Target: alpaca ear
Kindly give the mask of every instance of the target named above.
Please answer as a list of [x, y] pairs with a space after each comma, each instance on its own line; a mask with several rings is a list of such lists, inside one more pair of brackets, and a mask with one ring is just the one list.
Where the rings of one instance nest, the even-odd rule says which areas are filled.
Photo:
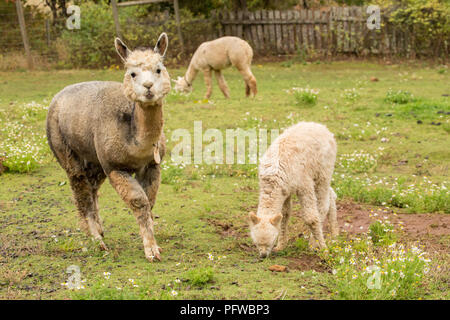
[[250, 212], [249, 215], [250, 222], [255, 225], [259, 223], [261, 220], [254, 212]]
[[280, 213], [270, 219], [270, 223], [275, 226], [277, 226], [281, 220], [282, 219], [282, 215]]
[[124, 63], [131, 52], [128, 48], [122, 41], [120, 38], [115, 38], [115, 47], [118, 54], [122, 60]]
[[154, 50], [155, 53], [159, 53], [162, 57], [164, 57], [166, 53], [168, 45], [168, 38], [167, 34], [163, 32], [159, 37], [155, 47]]

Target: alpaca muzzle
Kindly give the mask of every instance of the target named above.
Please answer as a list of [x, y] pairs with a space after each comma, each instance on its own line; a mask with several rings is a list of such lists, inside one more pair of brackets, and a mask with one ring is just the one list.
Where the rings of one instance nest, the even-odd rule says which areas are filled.
[[147, 93], [145, 95], [146, 98], [150, 100], [153, 99], [155, 95], [149, 90], [151, 89], [148, 89]]

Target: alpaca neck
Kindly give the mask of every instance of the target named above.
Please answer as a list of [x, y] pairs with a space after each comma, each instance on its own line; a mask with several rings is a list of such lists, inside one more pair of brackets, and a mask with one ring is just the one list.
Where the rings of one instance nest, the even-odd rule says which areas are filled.
[[188, 68], [184, 77], [188, 84], [191, 85], [195, 78], [197, 74], [198, 70], [197, 70], [193, 67], [192, 63], [191, 63]]
[[284, 201], [284, 199], [280, 193], [276, 192], [266, 191], [262, 191], [259, 198], [258, 208], [257, 213], [258, 211], [258, 215], [272, 215], [276, 214], [281, 213]]
[[156, 103], [158, 104], [147, 106], [149, 105], [144, 106], [136, 102], [134, 110], [133, 118], [136, 131], [135, 139], [139, 148], [147, 149], [151, 149], [152, 145], [158, 142], [162, 132], [163, 124], [163, 110], [162, 103]]

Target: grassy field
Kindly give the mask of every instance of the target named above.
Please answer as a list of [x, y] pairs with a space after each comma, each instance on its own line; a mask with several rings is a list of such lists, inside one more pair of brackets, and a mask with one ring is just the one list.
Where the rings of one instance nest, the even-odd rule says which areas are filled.
[[[379, 299], [449, 299], [450, 196], [449, 191], [450, 129], [449, 72], [445, 66], [409, 65], [382, 65], [359, 62], [254, 64], [253, 70], [258, 82], [258, 94], [255, 99], [245, 99], [243, 82], [236, 70], [229, 69], [224, 73], [231, 90], [231, 99], [225, 100], [216, 84], [210, 101], [202, 99], [205, 89], [201, 76], [194, 82], [194, 93], [188, 96], [171, 93], [165, 101], [165, 131], [170, 151], [178, 142], [171, 139], [174, 129], [184, 128], [193, 133], [194, 121], [202, 121], [203, 132], [207, 129], [255, 128], [282, 129], [302, 120], [324, 123], [335, 135], [338, 143], [338, 158], [333, 184], [339, 198], [338, 206], [342, 235], [334, 242], [329, 242], [329, 252], [315, 252], [305, 244], [306, 233], [299, 216], [300, 206], [295, 202], [294, 215], [290, 223], [290, 244], [284, 251], [261, 261], [248, 236], [247, 213], [257, 207], [258, 189], [256, 165], [177, 165], [171, 162], [169, 152], [164, 161], [162, 182], [154, 211], [157, 216], [156, 239], [163, 249], [162, 262], [148, 263], [144, 255], [137, 224], [133, 216], [107, 182], [100, 191], [100, 214], [104, 221], [106, 243], [111, 251], [104, 253], [80, 230], [65, 173], [55, 161], [46, 143], [45, 132], [46, 109], [53, 95], [69, 84], [92, 80], [122, 80], [122, 70], [95, 70], [0, 73], [0, 160], [8, 169], [0, 177], [0, 299]], [[66, 272], [70, 265], [79, 266], [81, 273], [81, 287], [77, 290], [66, 289], [70, 274]], [[368, 285], [376, 272], [378, 266], [381, 288], [372, 288]], [[273, 272], [268, 269], [273, 265], [287, 266], [289, 272]], [[173, 79], [185, 70], [168, 69]], [[360, 226], [355, 223], [363, 216], [367, 219]]]

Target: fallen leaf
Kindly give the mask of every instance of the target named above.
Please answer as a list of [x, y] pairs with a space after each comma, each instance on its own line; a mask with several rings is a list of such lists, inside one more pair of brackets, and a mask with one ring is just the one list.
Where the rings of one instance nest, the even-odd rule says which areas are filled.
[[287, 272], [288, 270], [289, 269], [285, 266], [279, 265], [273, 265], [269, 267], [269, 270], [273, 272]]

